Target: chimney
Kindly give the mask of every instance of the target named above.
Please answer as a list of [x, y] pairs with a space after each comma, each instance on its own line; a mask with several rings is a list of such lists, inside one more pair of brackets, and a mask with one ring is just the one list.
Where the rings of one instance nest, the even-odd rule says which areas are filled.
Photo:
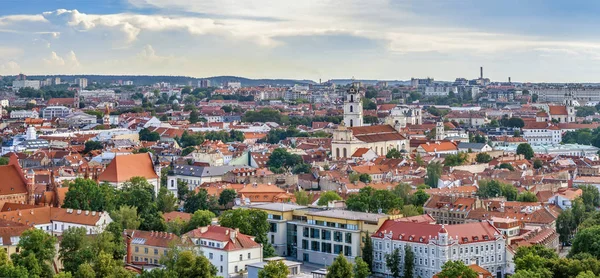
[[480, 78], [483, 79], [483, 67], [480, 67]]
[[127, 264], [131, 264], [132, 260], [132, 245], [131, 247], [132, 240], [132, 236], [128, 235], [126, 237], [126, 251], [127, 253], [126, 258], [126, 262]]

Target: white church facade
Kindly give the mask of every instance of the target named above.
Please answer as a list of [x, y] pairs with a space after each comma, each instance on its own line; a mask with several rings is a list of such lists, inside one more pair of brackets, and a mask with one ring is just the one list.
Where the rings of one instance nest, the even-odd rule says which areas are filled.
[[[408, 152], [410, 147], [408, 139], [398, 131], [402, 128], [400, 124], [396, 124], [396, 128], [389, 124], [366, 126], [363, 125], [363, 111], [361, 95], [357, 86], [352, 86], [348, 91], [344, 103], [344, 119], [337, 129], [333, 130], [332, 151], [332, 159], [349, 158], [358, 148], [369, 148], [379, 155], [385, 155], [391, 149]], [[406, 125], [406, 119], [403, 124]]]

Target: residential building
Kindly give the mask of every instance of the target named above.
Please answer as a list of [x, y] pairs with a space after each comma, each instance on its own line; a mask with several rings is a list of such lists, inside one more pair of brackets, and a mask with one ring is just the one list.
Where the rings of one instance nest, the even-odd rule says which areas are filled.
[[64, 118], [68, 116], [73, 111], [69, 108], [64, 106], [48, 106], [43, 109], [41, 115], [42, 113], [42, 118], [47, 119], [60, 118]]
[[145, 263], [148, 264], [159, 264], [161, 257], [167, 255], [168, 252], [174, 244], [181, 245], [182, 243], [181, 238], [173, 233], [125, 229], [124, 234], [126, 245], [126, 251], [127, 251], [125, 260], [127, 264]]
[[539, 200], [544, 201], [551, 204], [555, 204], [563, 210], [568, 209], [572, 207], [572, 202], [576, 199], [582, 195], [583, 191], [578, 188], [560, 188], [550, 199], [546, 200]]
[[288, 223], [294, 221], [294, 211], [307, 208], [308, 207], [294, 204], [284, 203], [265, 203], [263, 204], [255, 204], [250, 206], [251, 209], [261, 210], [267, 213], [267, 218], [270, 228], [267, 234], [268, 241], [275, 249], [277, 255], [285, 257], [292, 256], [290, 257], [295, 257], [292, 248], [295, 244], [296, 240], [292, 240], [290, 235], [297, 235], [297, 229], [295, 224]]
[[476, 143], [460, 142], [458, 145], [458, 151], [461, 152], [471, 152], [475, 153], [486, 152], [492, 151], [494, 149], [492, 147], [485, 143]]
[[239, 275], [242, 271], [246, 270], [247, 265], [259, 263], [263, 261], [262, 245], [254, 241], [254, 237], [240, 233], [239, 230], [225, 227], [210, 225], [211, 226], [202, 227], [195, 229], [183, 235], [184, 240], [191, 240], [192, 244], [211, 262], [211, 264], [217, 268], [217, 275], [226, 278]]
[[522, 129], [522, 136], [528, 143], [532, 145], [555, 144], [560, 144], [562, 140], [562, 134], [560, 128], [548, 122], [527, 122]]
[[466, 196], [462, 197], [453, 194], [451, 195], [432, 195], [425, 203], [423, 207], [424, 212], [436, 219], [437, 224], [463, 224], [467, 222], [467, 217], [470, 211], [483, 206], [481, 202], [477, 199]]
[[451, 154], [458, 154], [458, 147], [455, 142], [445, 141], [437, 141], [432, 143], [428, 142], [424, 144], [419, 145], [416, 150], [418, 154], [425, 155], [433, 155], [437, 156]]
[[34, 203], [34, 175], [31, 170], [25, 175], [18, 162], [16, 157], [10, 157], [8, 165], [0, 166], [0, 207], [9, 202], [13, 203], [32, 204]]
[[455, 94], [459, 93], [458, 92], [458, 88], [454, 86], [433, 85], [435, 86], [427, 86], [423, 88], [423, 94], [426, 96], [448, 96], [451, 92]]
[[9, 107], [9, 100], [7, 99], [3, 99], [1, 100], [0, 101], [0, 106], [4, 108]]
[[168, 189], [177, 196], [177, 182], [181, 181], [186, 183], [191, 191], [195, 190], [199, 186], [204, 183], [222, 181], [225, 174], [231, 170], [245, 168], [245, 166], [211, 166], [207, 167], [187, 165], [174, 165], [172, 170], [168, 173], [167, 181]]
[[40, 81], [38, 80], [28, 80], [22, 79], [24, 80], [14, 80], [12, 84], [12, 90], [16, 92], [17, 91], [18, 91], [22, 88], [29, 88], [37, 90], [41, 89], [40, 88]]
[[10, 259], [11, 255], [19, 252], [18, 244], [20, 239], [21, 234], [25, 231], [32, 228], [28, 226], [21, 223], [10, 221], [0, 219], [0, 240], [2, 240], [2, 247]]
[[503, 277], [506, 265], [506, 242], [500, 231], [487, 221], [474, 223], [451, 225], [404, 222], [395, 220], [387, 220], [372, 237], [374, 249], [373, 273], [383, 275], [389, 273], [385, 260], [386, 255], [390, 254], [396, 249], [400, 250], [400, 261], [403, 261], [405, 255], [405, 247], [411, 248], [415, 257], [414, 271], [413, 276], [417, 277], [432, 277], [441, 271], [441, 267], [448, 261], [459, 260], [469, 265], [473, 260], [478, 265], [499, 277]]
[[78, 88], [85, 89], [87, 86], [88, 88], [88, 82], [87, 78], [77, 78], [73, 81], [80, 87]]

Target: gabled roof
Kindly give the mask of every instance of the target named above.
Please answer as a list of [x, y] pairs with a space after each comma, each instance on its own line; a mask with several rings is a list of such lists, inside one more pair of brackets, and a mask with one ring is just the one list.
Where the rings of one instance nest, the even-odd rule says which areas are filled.
[[458, 150], [456, 143], [447, 141], [440, 141], [442, 142], [438, 142], [426, 144], [421, 144], [419, 147], [423, 148], [426, 152], [430, 152], [447, 151]]
[[434, 225], [426, 223], [417, 223], [393, 220], [386, 220], [384, 223], [372, 237], [379, 238], [383, 238], [385, 234], [392, 233], [392, 240], [408, 241], [415, 242], [420, 242], [427, 244], [431, 238], [437, 237], [439, 233], [443, 231], [442, 227], [446, 230], [449, 239], [454, 239], [458, 238], [460, 244], [466, 244], [475, 242], [496, 241], [496, 235], [502, 235], [499, 230], [487, 221], [452, 225]]
[[550, 114], [554, 116], [555, 115], [568, 115], [568, 114], [567, 110], [565, 106], [549, 106], [549, 110]]
[[228, 251], [239, 250], [251, 248], [259, 248], [262, 246], [260, 244], [254, 241], [253, 237], [243, 234], [236, 230], [230, 228], [219, 226], [210, 225], [205, 227], [200, 227], [189, 232], [184, 235], [190, 238], [194, 238], [217, 241], [221, 242], [225, 242], [225, 246], [221, 249]]
[[160, 177], [155, 173], [151, 157], [149, 153], [142, 153], [140, 154], [122, 155], [118, 155], [110, 162], [105, 170], [100, 175], [98, 179], [101, 182], [124, 182], [129, 180], [134, 177], [142, 177], [148, 179], [156, 179]]
[[27, 193], [27, 187], [25, 178], [19, 166], [14, 164], [0, 166], [0, 195], [5, 195], [20, 194]]
[[125, 232], [125, 236], [128, 236], [132, 238], [132, 244], [135, 244], [151, 246], [169, 248], [171, 242], [181, 242], [180, 237], [171, 233], [150, 231], [134, 230], [127, 229]]

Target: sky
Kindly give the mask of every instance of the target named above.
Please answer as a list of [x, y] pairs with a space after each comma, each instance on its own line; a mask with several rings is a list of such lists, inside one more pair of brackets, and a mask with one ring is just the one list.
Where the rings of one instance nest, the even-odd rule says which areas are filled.
[[413, 77], [432, 77], [438, 80], [453, 80], [458, 77], [473, 79], [479, 76], [479, 67], [484, 66], [484, 76], [496, 81], [512, 80], [522, 82], [600, 82], [600, 21], [595, 19], [600, 10], [600, 1], [528, 0], [482, 1], [478, 0], [183, 0], [4, 0], [0, 5], [0, 75], [24, 73], [30, 75], [49, 74], [182, 75], [196, 77], [231, 75], [252, 78], [284, 78], [322, 80], [345, 78], [392, 80], [407, 80]]

